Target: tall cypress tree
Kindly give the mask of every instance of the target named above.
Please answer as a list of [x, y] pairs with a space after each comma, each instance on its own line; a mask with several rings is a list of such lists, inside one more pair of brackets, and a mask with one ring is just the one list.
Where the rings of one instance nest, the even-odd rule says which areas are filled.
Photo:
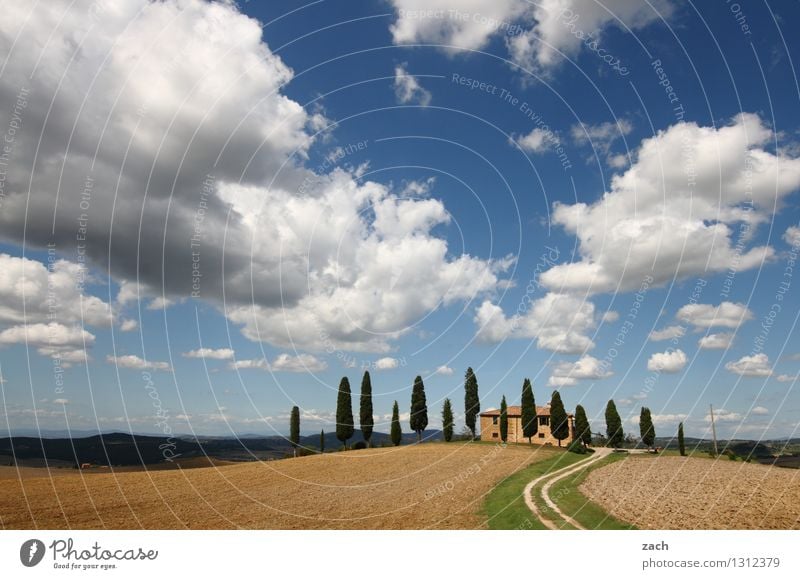
[[655, 440], [655, 432], [650, 409], [647, 407], [642, 407], [640, 415], [640, 434], [642, 443], [649, 448], [653, 447]]
[[500, 410], [500, 436], [503, 443], [507, 443], [508, 433], [508, 420], [507, 403], [504, 394], [501, 401]]
[[415, 378], [412, 392], [410, 418], [410, 423], [411, 429], [417, 433], [418, 439], [418, 443], [422, 438], [422, 433], [428, 425], [428, 420], [426, 400], [423, 381], [420, 375]]
[[319, 446], [321, 455], [325, 450], [325, 438], [324, 429], [322, 429], [320, 435], [320, 442]]
[[465, 379], [465, 421], [467, 426], [471, 432], [473, 440], [476, 435], [476, 418], [480, 411], [480, 404], [478, 390], [478, 384], [477, 379], [471, 367], [466, 370]]
[[401, 442], [402, 437], [402, 433], [399, 418], [399, 409], [397, 401], [394, 401], [391, 424], [391, 428], [390, 432], [391, 440], [394, 446], [399, 446]]
[[583, 443], [584, 447], [588, 447], [591, 443], [591, 434], [590, 425], [585, 410], [582, 405], [577, 405], [575, 415], [576, 438]]
[[538, 423], [534, 396], [531, 383], [529, 379], [525, 378], [523, 384], [521, 399], [521, 416], [523, 436], [528, 438], [530, 445], [532, 437], [536, 435], [538, 431]]
[[624, 443], [624, 435], [621, 418], [620, 417], [615, 404], [613, 400], [609, 400], [605, 411], [606, 431], [608, 440], [607, 445], [618, 449]]
[[293, 406], [290, 415], [290, 440], [294, 456], [297, 457], [297, 448], [299, 444], [300, 430], [300, 423], [299, 406]]
[[683, 422], [680, 422], [678, 429], [678, 441], [679, 451], [681, 456], [686, 456], [685, 444], [684, 437], [684, 429]]
[[568, 417], [558, 391], [554, 391], [551, 398], [550, 411], [550, 422], [551, 434], [558, 440], [559, 448], [561, 445], [561, 441], [569, 437], [570, 433], [570, 427]]
[[360, 425], [363, 437], [368, 446], [371, 446], [370, 440], [372, 435], [374, 424], [372, 396], [371, 380], [369, 372], [365, 370], [361, 385], [360, 410]]
[[454, 427], [454, 419], [450, 399], [447, 397], [444, 401], [442, 413], [443, 435], [445, 441], [449, 443], [452, 439]]
[[337, 411], [336, 418], [337, 422], [336, 429], [336, 433], [337, 439], [343, 443], [346, 451], [347, 447], [347, 440], [353, 436], [354, 432], [354, 422], [351, 399], [351, 391], [349, 381], [347, 377], [343, 377], [340, 382], [337, 400]]

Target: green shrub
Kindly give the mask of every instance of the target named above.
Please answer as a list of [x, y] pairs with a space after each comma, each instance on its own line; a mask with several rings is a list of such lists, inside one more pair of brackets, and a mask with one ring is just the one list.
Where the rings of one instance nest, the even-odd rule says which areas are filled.
[[355, 450], [366, 449], [367, 445], [365, 441], [358, 441], [351, 445], [351, 450]]
[[586, 448], [583, 445], [582, 441], [579, 439], [574, 439], [569, 445], [567, 449], [570, 453], [571, 452], [578, 454], [586, 454], [587, 452]]

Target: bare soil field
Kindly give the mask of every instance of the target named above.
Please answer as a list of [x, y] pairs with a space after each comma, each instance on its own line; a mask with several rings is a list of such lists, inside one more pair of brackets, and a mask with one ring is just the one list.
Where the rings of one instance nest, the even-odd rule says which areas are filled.
[[1, 528], [217, 529], [240, 528], [283, 529], [421, 529], [429, 528], [474, 529], [485, 524], [480, 511], [484, 495], [499, 481], [533, 462], [553, 457], [558, 449], [452, 443], [350, 451], [274, 461], [167, 471], [90, 474], [75, 470], [69, 475], [26, 478], [0, 478], [0, 524]]
[[580, 487], [585, 496], [602, 507], [610, 514], [643, 529], [800, 529], [800, 471], [750, 463], [693, 458], [661, 456], [657, 457], [632, 457], [592, 471]]

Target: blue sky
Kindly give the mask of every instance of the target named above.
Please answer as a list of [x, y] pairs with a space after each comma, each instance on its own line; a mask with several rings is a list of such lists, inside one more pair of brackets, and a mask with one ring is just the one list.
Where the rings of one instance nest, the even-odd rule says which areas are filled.
[[520, 0], [220, 3], [169, 0], [158, 4], [50, 3], [45, 7], [14, 6], [0, 25], [4, 62], [0, 71], [0, 130], [7, 145], [0, 201], [0, 357], [4, 411], [1, 429], [89, 429], [212, 434], [285, 433], [291, 405], [301, 406], [304, 432], [333, 429], [336, 389], [345, 374], [357, 392], [364, 367], [372, 372], [377, 430], [385, 430], [393, 399], [407, 412], [414, 375], [424, 376], [433, 427], [446, 396], [461, 410], [465, 369], [476, 368], [483, 408], [497, 407], [503, 393], [514, 403], [527, 376], [541, 405], [557, 387], [568, 407], [583, 403], [597, 432], [607, 399], [615, 398], [633, 432], [641, 405], [651, 407], [658, 434], [670, 435], [682, 420], [689, 436], [708, 436], [707, 406], [715, 405], [721, 435], [751, 438], [797, 435], [800, 405], [794, 382], [800, 367], [797, 335], [800, 161], [796, 40], [787, 32], [799, 9], [793, 5], [715, 3], [707, 5], [550, 0], [537, 4]]

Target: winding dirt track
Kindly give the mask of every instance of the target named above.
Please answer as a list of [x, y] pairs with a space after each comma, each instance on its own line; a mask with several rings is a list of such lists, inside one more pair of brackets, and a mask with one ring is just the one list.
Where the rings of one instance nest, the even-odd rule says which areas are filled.
[[524, 492], [525, 503], [534, 515], [550, 530], [561, 530], [562, 525], [547, 518], [543, 517], [534, 500], [533, 495], [536, 486], [545, 481], [538, 493], [544, 500], [548, 507], [553, 512], [565, 522], [578, 529], [585, 528], [571, 517], [562, 512], [548, 494], [553, 484], [588, 467], [609, 455], [612, 451], [607, 448], [596, 448], [591, 457], [557, 471], [543, 475], [533, 480], [526, 485]]
[[658, 457], [632, 457], [592, 471], [580, 487], [582, 493], [613, 516], [633, 524], [642, 529], [800, 529], [800, 470], [766, 466], [723, 459], [718, 460], [664, 456]]
[[244, 528], [277, 529], [471, 529], [483, 527], [486, 518], [480, 514], [484, 497], [498, 482], [535, 461], [555, 457], [558, 451], [546, 448], [454, 443], [353, 451], [260, 463], [185, 470], [81, 475], [80, 471], [53, 477], [0, 479], [0, 527], [5, 528], [213, 529]]

